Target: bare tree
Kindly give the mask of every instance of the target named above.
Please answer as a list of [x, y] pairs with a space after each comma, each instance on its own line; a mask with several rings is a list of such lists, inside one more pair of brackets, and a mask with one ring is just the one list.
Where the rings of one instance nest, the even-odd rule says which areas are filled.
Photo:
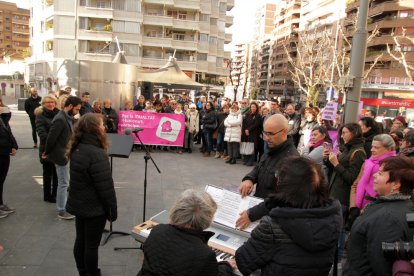
[[[319, 26], [310, 31], [299, 33], [297, 45], [298, 49], [296, 57], [290, 55], [285, 45], [284, 46], [291, 68], [290, 73], [293, 81], [300, 90], [306, 94], [307, 98], [307, 102], [316, 105], [320, 89], [325, 90], [329, 87], [333, 87], [337, 91], [341, 91], [338, 85], [340, 78], [349, 74], [350, 64], [350, 52], [353, 42], [349, 40], [342, 26], [338, 29], [338, 37], [341, 47], [337, 47], [335, 39], [323, 26]], [[384, 54], [378, 53], [373, 60], [365, 70], [364, 75], [365, 79], [379, 61]], [[378, 28], [376, 26], [368, 37], [366, 42], [368, 43], [379, 34]], [[356, 17], [351, 26], [353, 32], [355, 31]], [[348, 37], [352, 37], [351, 33]]]
[[392, 52], [389, 44], [387, 44], [387, 51], [390, 56], [395, 60], [399, 62], [403, 67], [406, 74], [410, 81], [413, 81], [414, 75], [414, 62], [407, 57], [407, 52], [403, 50], [404, 45], [413, 45], [414, 43], [414, 37], [411, 37], [407, 35], [405, 27], [404, 29], [403, 27], [401, 35], [397, 35], [391, 34], [393, 39], [394, 44], [394, 48]]

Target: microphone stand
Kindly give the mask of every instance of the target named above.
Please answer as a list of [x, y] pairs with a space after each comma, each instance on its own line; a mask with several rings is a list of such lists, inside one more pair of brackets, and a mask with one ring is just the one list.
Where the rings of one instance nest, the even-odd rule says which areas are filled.
[[[162, 173], [153, 159], [148, 149], [143, 143], [138, 134], [138, 132], [134, 132], [135, 135], [138, 139], [141, 145], [145, 150], [145, 154], [144, 158], [145, 162], [144, 177], [144, 193], [143, 210], [143, 214], [142, 218], [143, 218], [142, 222], [145, 222], [146, 208], [146, 202], [147, 182], [147, 174], [148, 160], [151, 160], [153, 164], [157, 170], [160, 175]], [[141, 243], [140, 247], [115, 247], [114, 250], [134, 249], [138, 249], [140, 250], [142, 249], [142, 245]]]

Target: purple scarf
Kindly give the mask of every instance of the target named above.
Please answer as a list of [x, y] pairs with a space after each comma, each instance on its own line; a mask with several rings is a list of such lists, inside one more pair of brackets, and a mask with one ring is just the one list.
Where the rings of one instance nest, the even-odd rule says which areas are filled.
[[392, 156], [396, 156], [396, 151], [389, 151], [377, 157], [372, 156], [366, 160], [364, 164], [363, 175], [358, 183], [357, 187], [356, 196], [356, 205], [359, 209], [363, 209], [369, 202], [369, 201], [365, 199], [365, 196], [376, 197], [377, 195], [374, 190], [374, 184], [373, 186], [374, 178], [374, 174], [378, 172], [380, 165], [379, 166], [380, 161], [388, 157]]

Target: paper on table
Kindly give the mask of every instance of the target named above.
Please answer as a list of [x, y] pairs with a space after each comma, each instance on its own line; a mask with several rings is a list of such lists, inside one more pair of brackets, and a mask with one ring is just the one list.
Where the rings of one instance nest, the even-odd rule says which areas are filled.
[[[214, 222], [219, 223], [232, 228], [235, 228], [236, 222], [238, 218], [240, 213], [258, 204], [263, 201], [263, 199], [247, 196], [243, 198], [237, 193], [233, 192], [209, 185], [207, 185], [206, 190], [213, 198], [216, 202], [218, 206], [217, 211], [215, 215]], [[258, 225], [259, 221], [252, 223], [243, 231], [250, 232]]]

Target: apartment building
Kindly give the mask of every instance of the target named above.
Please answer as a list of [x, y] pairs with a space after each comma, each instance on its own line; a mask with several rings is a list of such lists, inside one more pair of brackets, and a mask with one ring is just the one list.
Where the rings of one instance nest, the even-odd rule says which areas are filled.
[[281, 2], [277, 6], [275, 14], [274, 23], [273, 36], [272, 53], [270, 59], [269, 93], [269, 96], [276, 97], [285, 96], [281, 100], [285, 100], [287, 96], [291, 97], [293, 95], [294, 87], [289, 71], [290, 67], [286, 49], [291, 57], [295, 58], [297, 54], [297, 48], [299, 28], [301, 13], [301, 0], [288, 0]]
[[250, 89], [249, 72], [250, 63], [251, 59], [250, 55], [251, 55], [251, 43], [242, 43], [240, 44], [236, 44], [233, 51], [232, 55], [231, 66], [232, 67], [231, 74], [232, 83], [234, 87], [237, 87], [237, 91], [238, 95], [249, 96], [248, 93]]
[[[389, 112], [388, 116], [395, 116], [396, 113], [404, 111], [398, 107], [402, 107], [406, 106], [403, 100], [414, 99], [414, 84], [406, 74], [402, 64], [392, 58], [387, 52], [387, 43], [393, 53], [401, 52], [405, 53], [408, 63], [414, 63], [414, 45], [411, 41], [407, 41], [400, 40], [401, 46], [399, 49], [392, 38], [401, 34], [404, 28], [408, 37], [414, 38], [414, 2], [407, 0], [385, 1], [387, 0], [373, 0], [369, 6], [367, 32], [372, 32], [376, 27], [379, 31], [378, 35], [368, 42], [365, 62], [366, 69], [370, 68], [377, 57], [382, 54], [378, 61], [364, 82], [362, 90], [362, 98], [385, 99], [390, 99], [394, 100], [395, 105], [381, 106], [372, 106], [369, 108], [376, 109], [380, 113]], [[344, 22], [347, 37], [351, 37], [354, 30], [353, 22], [355, 22], [359, 5], [359, 1], [349, 1], [346, 8], [347, 18]]]
[[232, 41], [232, 35], [224, 31], [233, 24], [233, 17], [227, 13], [234, 7], [234, 0], [83, 0], [75, 1], [59, 0], [33, 0], [31, 28], [31, 33], [33, 53], [32, 62], [48, 62], [60, 59], [85, 60], [112, 62], [119, 48], [125, 52], [125, 56], [128, 63], [147, 69], [159, 68], [165, 64], [170, 56], [175, 55], [179, 65], [184, 72], [195, 80], [209, 82], [218, 81], [221, 76], [229, 74], [223, 60], [230, 57], [230, 52], [224, 52], [224, 44]]
[[30, 37], [29, 32], [29, 25], [30, 15], [29, 10], [19, 8], [15, 5], [17, 4], [0, 1], [0, 53], [5, 62], [9, 62], [11, 60], [23, 60], [25, 56], [30, 51], [29, 46]]

